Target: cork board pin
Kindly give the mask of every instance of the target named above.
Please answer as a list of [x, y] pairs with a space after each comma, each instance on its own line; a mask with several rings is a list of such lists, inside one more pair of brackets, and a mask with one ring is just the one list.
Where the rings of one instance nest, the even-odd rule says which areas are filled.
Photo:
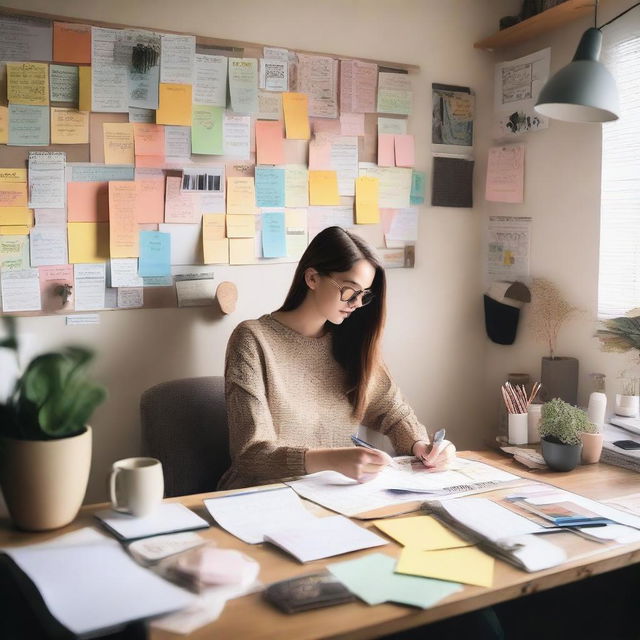
[[233, 282], [225, 281], [219, 284], [216, 291], [216, 297], [221, 310], [225, 314], [229, 314], [235, 311], [238, 297], [237, 287]]

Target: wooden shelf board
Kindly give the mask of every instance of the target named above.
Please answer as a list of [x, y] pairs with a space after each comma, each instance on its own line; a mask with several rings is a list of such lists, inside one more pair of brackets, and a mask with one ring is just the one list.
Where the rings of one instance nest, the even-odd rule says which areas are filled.
[[474, 43], [474, 48], [489, 50], [489, 51], [513, 46], [534, 38], [585, 16], [594, 15], [595, 7], [595, 0], [564, 0], [566, 1], [538, 14], [513, 26], [500, 31], [493, 35]]

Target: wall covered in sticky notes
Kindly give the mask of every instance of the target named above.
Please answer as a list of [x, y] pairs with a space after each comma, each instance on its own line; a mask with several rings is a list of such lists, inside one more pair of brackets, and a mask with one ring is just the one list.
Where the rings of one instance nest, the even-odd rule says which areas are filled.
[[[15, 34], [11, 41], [0, 41], [0, 218], [0, 286], [3, 313], [13, 315], [177, 305], [175, 277], [200, 279], [212, 276], [216, 265], [264, 265], [297, 261], [309, 242], [323, 229], [334, 224], [355, 230], [376, 245], [387, 267], [413, 267], [420, 205], [424, 202], [424, 173], [416, 170], [411, 120], [413, 66], [351, 59], [255, 45], [248, 46], [191, 35], [97, 26], [70, 18], [52, 19], [0, 8], [0, 31]], [[65, 304], [56, 298], [63, 285], [73, 293]]]

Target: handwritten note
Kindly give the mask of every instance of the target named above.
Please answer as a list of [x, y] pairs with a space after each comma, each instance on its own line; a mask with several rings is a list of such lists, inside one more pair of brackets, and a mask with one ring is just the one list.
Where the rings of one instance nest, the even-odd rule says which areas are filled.
[[256, 234], [256, 215], [228, 215], [226, 218], [227, 238], [254, 238]]
[[192, 135], [191, 139], [192, 153], [197, 154], [209, 154], [222, 155], [223, 151], [223, 127], [222, 123], [223, 109], [215, 106], [194, 104], [192, 110]]
[[165, 222], [170, 223], [200, 223], [202, 216], [202, 212], [200, 211], [198, 194], [181, 191], [181, 180], [179, 177], [169, 176], [166, 179], [165, 216]]
[[254, 178], [248, 177], [227, 177], [227, 201], [226, 210], [227, 214], [252, 214], [256, 212], [256, 195]]
[[304, 165], [285, 165], [285, 207], [306, 207], [309, 203], [308, 176], [308, 168]]
[[51, 102], [64, 102], [77, 104], [79, 92], [79, 83], [78, 66], [60, 65], [51, 64], [49, 67], [50, 93]]
[[51, 144], [87, 144], [89, 141], [89, 113], [79, 111], [69, 108], [51, 107]]
[[62, 224], [55, 224], [53, 225], [39, 225], [31, 230], [29, 237], [30, 246], [31, 266], [35, 267], [40, 266], [59, 265], [66, 264], [68, 260], [67, 245], [67, 234], [66, 225]]
[[285, 204], [285, 177], [283, 168], [275, 167], [256, 167], [255, 176], [256, 199], [258, 207], [283, 207]]
[[38, 152], [29, 152], [29, 207], [64, 208], [65, 204], [65, 170], [66, 154], [62, 152]]
[[159, 108], [156, 113], [156, 123], [158, 124], [183, 126], [190, 127], [192, 123], [192, 86], [187, 84], [169, 83], [161, 83], [159, 90]]
[[50, 134], [49, 122], [50, 124], [49, 110], [48, 106], [31, 105], [9, 104], [9, 123], [8, 144], [18, 146], [45, 146], [49, 144]]
[[22, 270], [2, 271], [0, 283], [2, 294], [2, 308], [5, 313], [9, 313], [23, 311], [39, 311], [41, 307], [39, 279], [39, 274], [36, 268], [27, 268]]
[[204, 260], [205, 264], [229, 264], [229, 240], [225, 236], [225, 214], [205, 214], [203, 217], [203, 246]]
[[[359, 114], [376, 112], [376, 90], [378, 70], [377, 64], [363, 62], [355, 60], [340, 60], [340, 108], [341, 114]], [[343, 135], [359, 135], [361, 134], [349, 133], [343, 131]]]
[[7, 98], [10, 103], [26, 105], [49, 105], [49, 88], [48, 65], [43, 63], [28, 62], [23, 63], [15, 62], [6, 62], [7, 80]]
[[278, 210], [276, 211], [266, 211], [262, 213], [262, 250], [264, 258], [274, 258], [283, 257], [287, 255], [285, 228], [285, 217], [284, 210]]
[[489, 151], [485, 195], [486, 200], [497, 202], [520, 203], [524, 202], [524, 166], [525, 148], [523, 144], [492, 147]]
[[160, 125], [141, 123], [132, 124], [134, 136], [135, 156], [136, 166], [153, 166], [157, 167], [161, 166], [164, 161], [165, 148], [164, 127]]
[[160, 276], [169, 276], [171, 272], [171, 238], [170, 234], [157, 231], [141, 231], [139, 235], [140, 254], [139, 261], [139, 275], [143, 277]]
[[105, 164], [135, 164], [134, 143], [134, 136], [133, 125], [129, 123], [105, 123], [103, 125], [104, 147]]
[[105, 308], [106, 265], [107, 264], [92, 264], [74, 264], [74, 288], [75, 310], [80, 311], [101, 309]]
[[91, 111], [98, 112], [123, 113], [127, 111], [129, 103], [128, 75], [128, 66], [114, 56], [115, 45], [120, 35], [120, 30], [97, 27], [92, 27], [92, 33], [91, 78], [92, 82], [91, 91], [92, 104]]
[[222, 107], [226, 107], [227, 63], [227, 56], [219, 56], [195, 54], [195, 81], [193, 91], [193, 100], [195, 104]]
[[190, 35], [162, 34], [161, 39], [161, 57], [160, 66], [161, 70], [160, 83], [192, 84], [194, 75], [196, 38]]
[[110, 254], [112, 258], [125, 258], [138, 257], [139, 253], [138, 240], [138, 232], [136, 216], [136, 182], [125, 181], [121, 182], [114, 181], [109, 183], [109, 224]]
[[361, 224], [370, 224], [379, 222], [380, 218], [379, 205], [379, 182], [377, 178], [363, 177], [356, 178], [355, 190], [356, 194], [356, 223]]
[[228, 58], [228, 66], [229, 86], [232, 110], [237, 113], [246, 114], [256, 113], [258, 110], [258, 102], [257, 98], [258, 86], [258, 60], [250, 58]]
[[232, 158], [249, 159], [250, 155], [251, 121], [250, 116], [246, 116], [228, 113], [225, 112], [223, 118], [223, 151], [225, 156]]

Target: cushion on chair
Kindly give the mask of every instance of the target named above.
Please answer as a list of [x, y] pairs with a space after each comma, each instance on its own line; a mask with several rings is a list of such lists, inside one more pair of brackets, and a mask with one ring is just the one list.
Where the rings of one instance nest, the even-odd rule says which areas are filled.
[[140, 403], [141, 423], [142, 455], [158, 458], [162, 462], [165, 481], [165, 497], [193, 494], [215, 490], [218, 480], [230, 465], [227, 420], [223, 377], [198, 377], [174, 380], [158, 384], [148, 389], [142, 394]]

